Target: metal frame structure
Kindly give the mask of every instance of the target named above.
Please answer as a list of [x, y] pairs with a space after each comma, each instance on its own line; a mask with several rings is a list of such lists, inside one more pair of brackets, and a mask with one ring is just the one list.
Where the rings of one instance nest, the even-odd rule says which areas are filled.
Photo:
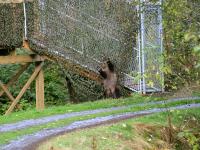
[[[157, 80], [155, 79], [148, 79], [148, 75], [146, 73], [149, 71], [146, 65], [148, 63], [148, 56], [146, 52], [147, 46], [148, 38], [147, 36], [154, 36], [152, 34], [156, 34], [157, 36], [154, 42], [157, 42], [156, 45], [153, 43], [149, 43], [148, 45], [152, 45], [150, 46], [153, 47], [153, 51], [156, 51], [157, 55], [156, 54], [154, 58], [149, 58], [150, 59], [154, 59], [158, 61], [159, 58], [156, 56], [162, 57], [163, 48], [162, 21], [162, 11], [161, 7], [162, 3], [162, 0], [154, 4], [151, 3], [146, 0], [140, 0], [140, 4], [137, 9], [140, 22], [139, 30], [138, 34], [137, 49], [138, 55], [137, 53], [138, 63], [138, 72], [139, 76], [141, 76], [138, 82], [138, 86], [137, 91], [146, 94], [144, 93], [153, 92], [159, 92], [164, 91], [164, 87], [163, 84], [164, 80], [164, 76], [161, 70], [160, 70], [162, 66], [162, 62], [159, 67], [158, 69], [157, 67], [157, 73], [160, 77], [159, 76], [160, 83], [156, 85], [154, 81], [150, 81], [154, 84], [152, 86], [148, 86], [148, 80]], [[156, 33], [152, 33], [149, 35], [147, 35], [148, 29], [145, 25], [145, 22], [148, 18], [149, 20], [147, 12], [144, 10], [149, 8], [148, 7], [153, 10], [156, 11], [151, 13], [155, 13], [155, 18], [151, 18], [157, 20], [155, 27], [156, 26], [155, 32], [158, 32]], [[148, 23], [148, 28], [151, 28], [152, 24]]]

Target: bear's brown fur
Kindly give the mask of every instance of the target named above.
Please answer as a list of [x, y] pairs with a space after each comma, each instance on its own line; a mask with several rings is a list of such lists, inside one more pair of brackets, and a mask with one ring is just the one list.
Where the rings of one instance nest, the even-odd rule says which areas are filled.
[[105, 95], [107, 98], [110, 97], [115, 98], [119, 98], [120, 96], [120, 94], [119, 89], [117, 85], [118, 83], [118, 79], [117, 75], [115, 71], [114, 65], [112, 64], [110, 60], [107, 61], [102, 63], [102, 64], [99, 71], [100, 74], [103, 78], [103, 86], [105, 91]]

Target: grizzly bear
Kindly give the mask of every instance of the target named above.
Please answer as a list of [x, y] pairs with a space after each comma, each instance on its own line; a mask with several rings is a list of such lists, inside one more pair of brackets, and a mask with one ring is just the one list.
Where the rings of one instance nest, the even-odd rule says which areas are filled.
[[116, 71], [115, 73], [115, 68], [113, 64], [109, 59], [108, 61], [106, 61], [102, 63], [100, 68], [99, 71], [100, 75], [102, 76], [103, 80], [104, 94], [106, 98], [112, 97], [113, 98], [119, 98], [120, 96], [120, 92], [118, 86], [118, 79]]

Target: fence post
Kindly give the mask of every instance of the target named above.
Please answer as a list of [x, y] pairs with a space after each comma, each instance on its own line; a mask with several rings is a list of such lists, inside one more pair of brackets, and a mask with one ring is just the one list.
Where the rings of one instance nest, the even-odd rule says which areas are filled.
[[144, 11], [143, 0], [140, 0], [140, 20], [141, 28], [140, 26], [141, 30], [141, 56], [142, 54], [141, 60], [142, 58], [141, 63], [142, 63], [141, 66], [142, 84], [142, 93], [145, 94], [146, 94], [146, 89], [145, 74], [145, 54], [144, 50], [145, 46], [144, 48], [145, 43], [144, 30], [144, 16], [145, 18], [144, 13]]

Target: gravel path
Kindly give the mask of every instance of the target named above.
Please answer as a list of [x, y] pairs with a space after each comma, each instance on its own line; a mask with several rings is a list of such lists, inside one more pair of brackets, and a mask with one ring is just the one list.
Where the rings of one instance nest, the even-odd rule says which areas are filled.
[[114, 111], [121, 110], [133, 107], [139, 106], [143, 106], [153, 104], [163, 104], [173, 102], [188, 100], [200, 100], [200, 97], [190, 97], [186, 98], [182, 98], [172, 99], [161, 101], [155, 102], [155, 101], [144, 103], [136, 104], [132, 105], [115, 107], [100, 109], [84, 111], [79, 112], [75, 112], [58, 115], [50, 116], [37, 119], [32, 119], [21, 121], [16, 123], [6, 124], [0, 125], [0, 132], [4, 132], [13, 131], [17, 130], [22, 129], [33, 126], [40, 125], [56, 121], [69, 118], [80, 116], [90, 115], [105, 112], [109, 112]]
[[[169, 108], [157, 108], [153, 109], [147, 110], [142, 111], [125, 113], [116, 115], [111, 115], [103, 117], [99, 117], [92, 119], [82, 121], [78, 121], [74, 122], [69, 125], [62, 127], [57, 128], [47, 129], [37, 132], [33, 134], [27, 135], [20, 137], [16, 140], [11, 141], [10, 143], [1, 147], [0, 148], [2, 150], [31, 150], [36, 148], [37, 144], [41, 141], [50, 137], [51, 137], [78, 129], [95, 126], [102, 124], [111, 123], [109, 122], [114, 122], [125, 119], [132, 118], [155, 113], [164, 112], [168, 110]], [[178, 110], [191, 108], [195, 108], [200, 107], [200, 103], [198, 104], [192, 104], [182, 105], [174, 107], [170, 107], [170, 111], [171, 110]]]

